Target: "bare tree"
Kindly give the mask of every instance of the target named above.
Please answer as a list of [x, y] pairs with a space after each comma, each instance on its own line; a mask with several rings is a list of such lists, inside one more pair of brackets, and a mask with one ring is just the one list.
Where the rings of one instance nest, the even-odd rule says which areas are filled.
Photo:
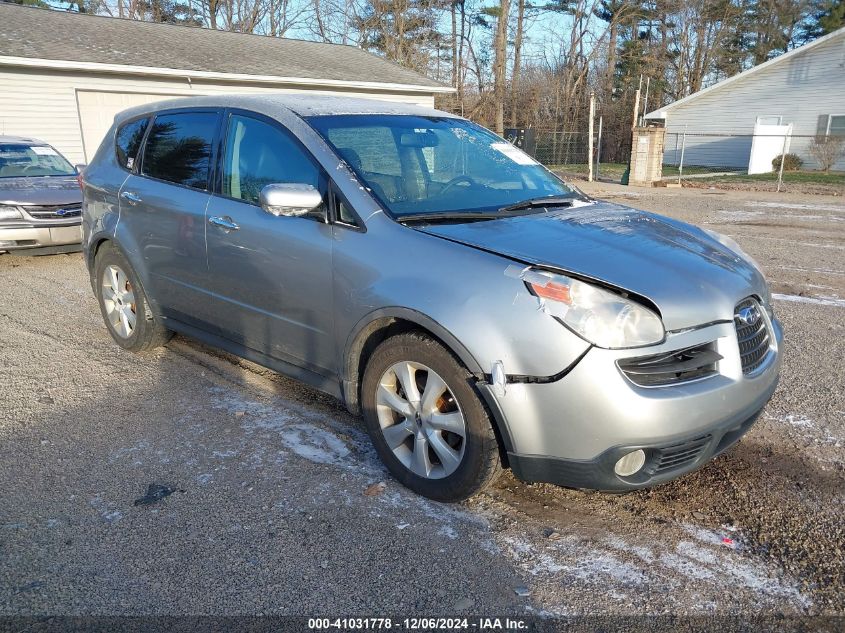
[[510, 0], [499, 0], [496, 31], [494, 43], [494, 97], [495, 119], [495, 132], [500, 135], [504, 135], [504, 113], [506, 85], [507, 43], [508, 21], [510, 6]]
[[828, 172], [845, 153], [845, 137], [832, 135], [816, 135], [808, 148], [809, 154], [814, 158], [821, 170]]
[[517, 21], [513, 47], [513, 61], [511, 77], [511, 127], [516, 127], [518, 119], [518, 111], [517, 104], [521, 66], [521, 57], [524, 34], [524, 30], [526, 3], [525, 0], [518, 0]]

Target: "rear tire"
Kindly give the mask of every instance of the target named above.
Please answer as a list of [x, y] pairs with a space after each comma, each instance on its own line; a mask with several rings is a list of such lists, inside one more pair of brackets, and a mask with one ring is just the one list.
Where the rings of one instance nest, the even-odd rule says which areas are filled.
[[373, 353], [364, 372], [361, 396], [363, 414], [373, 443], [382, 460], [395, 477], [414, 492], [438, 501], [455, 502], [471, 497], [493, 483], [502, 470], [497, 439], [488, 413], [476, 390], [472, 376], [448, 350], [432, 338], [421, 333], [406, 333], [389, 338], [380, 344]]
[[145, 352], [164, 345], [174, 334], [164, 326], [161, 321], [151, 310], [145, 293], [135, 272], [123, 254], [109, 243], [105, 243], [98, 252], [95, 261], [95, 291], [102, 315], [110, 334], [117, 344], [128, 351], [137, 352]]

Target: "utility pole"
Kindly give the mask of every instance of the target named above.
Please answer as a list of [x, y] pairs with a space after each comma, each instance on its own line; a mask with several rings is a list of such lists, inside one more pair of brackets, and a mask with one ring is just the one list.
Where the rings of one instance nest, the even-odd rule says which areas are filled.
[[595, 105], [595, 94], [592, 90], [590, 93], [589, 112], [588, 135], [588, 182], [592, 182], [594, 178], [593, 168], [594, 131]]

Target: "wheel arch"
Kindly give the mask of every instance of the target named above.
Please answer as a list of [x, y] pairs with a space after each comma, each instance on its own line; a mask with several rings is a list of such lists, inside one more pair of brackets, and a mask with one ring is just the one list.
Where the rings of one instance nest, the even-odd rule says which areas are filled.
[[88, 248], [84, 249], [85, 262], [89, 275], [89, 279], [92, 289], [96, 293], [96, 259], [99, 252], [106, 243], [115, 243], [110, 234], [103, 233], [95, 237], [89, 242]]
[[512, 444], [507, 424], [501, 411], [486, 384], [486, 373], [472, 354], [449, 330], [427, 315], [408, 308], [396, 307], [380, 309], [369, 314], [360, 321], [349, 335], [344, 351], [341, 381], [344, 401], [348, 410], [355, 415], [361, 415], [360, 393], [362, 378], [368, 360], [377, 346], [388, 337], [411, 331], [422, 332], [437, 341], [453, 354], [475, 378], [479, 394], [490, 415], [499, 445], [503, 465], [507, 466], [507, 452]]
[[155, 297], [150, 295], [148, 291], [148, 280], [144, 274], [145, 270], [136, 265], [127, 248], [122, 245], [120, 240], [110, 234], [103, 234], [93, 239], [87, 253], [88, 260], [87, 262], [92, 288], [96, 292], [96, 287], [95, 272], [97, 255], [101, 252], [104, 246], [109, 245], [117, 251], [125, 258], [135, 274], [140, 284], [146, 298], [148, 307], [156, 314], [160, 314], [159, 306]]
[[106, 242], [115, 242], [109, 235], [101, 235], [93, 241], [88, 251], [88, 259], [87, 263], [89, 270], [92, 270], [98, 253]]

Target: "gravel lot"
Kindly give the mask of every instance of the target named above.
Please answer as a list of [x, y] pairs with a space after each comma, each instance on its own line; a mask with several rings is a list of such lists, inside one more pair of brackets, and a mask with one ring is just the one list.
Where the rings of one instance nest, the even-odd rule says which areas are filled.
[[[114, 345], [103, 326], [80, 255], [27, 258], [0, 255], [0, 615], [68, 614], [517, 614], [834, 614], [845, 614], [845, 530], [842, 519], [845, 482], [845, 205], [841, 198], [716, 191], [631, 189], [601, 183], [589, 187], [596, 195], [701, 224], [732, 236], [762, 265], [773, 284], [776, 310], [786, 329], [785, 367], [779, 390], [754, 429], [737, 447], [693, 475], [650, 491], [617, 496], [520, 483], [507, 473], [490, 492], [461, 505], [447, 506], [418, 498], [389, 478], [371, 448], [362, 424], [337, 402], [295, 382], [179, 337], [151, 356], [132, 356]], [[135, 505], [153, 483], [175, 490], [159, 502]]]

